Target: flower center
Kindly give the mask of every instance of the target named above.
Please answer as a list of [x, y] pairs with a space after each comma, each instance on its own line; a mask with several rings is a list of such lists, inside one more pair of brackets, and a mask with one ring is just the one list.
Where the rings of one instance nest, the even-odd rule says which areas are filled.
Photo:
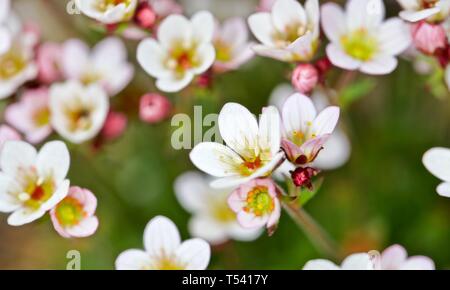
[[50, 111], [48, 107], [45, 107], [35, 112], [35, 113], [33, 117], [34, 122], [37, 127], [42, 127], [48, 125], [50, 121]]
[[268, 191], [268, 188], [264, 186], [258, 186], [248, 193], [246, 201], [246, 206], [244, 207], [244, 211], [252, 213], [257, 216], [262, 216], [271, 213], [274, 209], [274, 202]]
[[23, 71], [26, 66], [26, 62], [24, 58], [20, 55], [19, 54], [12, 51], [11, 51], [1, 55], [0, 56], [0, 80], [8, 80], [19, 74], [22, 70]]
[[225, 223], [233, 221], [237, 220], [236, 219], [236, 215], [228, 206], [226, 202], [216, 202], [213, 207], [212, 211], [214, 211], [212, 213], [214, 217], [217, 221]]
[[227, 62], [231, 60], [232, 58], [232, 48], [228, 44], [223, 41], [219, 39], [214, 42], [214, 46], [216, 51], [216, 59], [219, 61], [223, 62]]
[[131, 0], [98, 0], [96, 4], [96, 7], [98, 11], [104, 12], [120, 4], [124, 3], [127, 7], [131, 4]]
[[341, 44], [345, 52], [352, 57], [358, 60], [367, 61], [371, 59], [376, 52], [378, 48], [378, 44], [376, 39], [372, 36], [369, 33], [366, 29], [362, 28], [349, 33], [351, 34], [346, 35], [341, 38]]
[[62, 226], [72, 226], [76, 225], [86, 216], [86, 212], [83, 209], [83, 205], [76, 199], [71, 197], [67, 197], [57, 205], [56, 210], [56, 217]]
[[163, 270], [185, 270], [185, 267], [176, 261], [175, 259], [167, 257], [163, 257], [159, 259], [154, 267], [147, 267], [143, 268], [148, 270], [150, 269]]
[[307, 33], [309, 31], [307, 27], [304, 25], [300, 23], [293, 23], [289, 25], [286, 25], [286, 26], [283, 32], [277, 31], [273, 37], [276, 46], [280, 48], [283, 48], [287, 46], [292, 43], [300, 37]]
[[79, 107], [66, 110], [66, 115], [68, 116], [69, 126], [68, 126], [70, 131], [75, 132], [73, 131], [83, 130], [81, 131], [87, 130], [92, 126], [91, 115], [91, 108], [85, 107], [87, 106], [80, 105]]
[[102, 79], [102, 75], [99, 73], [90, 69], [82, 75], [80, 79], [81, 83], [87, 86], [91, 84], [93, 84], [101, 80]]
[[186, 70], [190, 69], [194, 67], [198, 66], [199, 62], [198, 58], [196, 54], [196, 45], [189, 43], [189, 44], [178, 41], [173, 45], [169, 55], [165, 62], [166, 66], [180, 76], [182, 76]]
[[23, 202], [25, 206], [35, 210], [40, 208], [41, 205], [51, 198], [55, 189], [54, 181], [50, 178], [43, 179], [38, 177], [34, 169], [33, 169], [30, 175], [24, 177], [24, 182], [25, 186], [23, 191], [18, 194], [18, 199]]
[[255, 171], [263, 166], [263, 162], [260, 157], [261, 156], [258, 156], [253, 159], [249, 160], [246, 160], [240, 165], [239, 170], [242, 176], [249, 176], [255, 172]]

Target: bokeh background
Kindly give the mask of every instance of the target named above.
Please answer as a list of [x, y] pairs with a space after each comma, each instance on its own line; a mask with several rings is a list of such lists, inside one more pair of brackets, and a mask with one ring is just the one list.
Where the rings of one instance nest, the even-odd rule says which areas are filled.
[[[434, 190], [439, 181], [426, 171], [421, 162], [422, 154], [431, 147], [439, 146], [450, 147], [450, 96], [438, 97], [431, 95], [426, 76], [417, 75], [409, 62], [402, 60], [397, 70], [391, 75], [374, 79], [359, 75], [354, 82], [370, 79], [374, 81], [368, 93], [345, 107], [342, 120], [352, 144], [351, 160], [343, 167], [326, 173], [324, 183], [316, 196], [305, 208], [331, 235], [347, 253], [377, 249], [381, 250], [394, 243], [403, 244], [411, 255], [420, 254], [431, 256], [439, 269], [450, 268], [450, 200], [438, 196]], [[113, 108], [126, 112], [129, 117], [129, 126], [124, 136], [116, 142], [107, 144], [99, 150], [93, 150], [91, 145], [70, 146], [72, 162], [69, 177], [74, 184], [89, 188], [97, 195], [99, 202], [97, 214], [100, 220], [99, 230], [93, 237], [77, 240], [64, 240], [54, 231], [48, 216], [32, 224], [17, 228], [7, 226], [6, 215], [0, 215], [0, 269], [66, 269], [66, 253], [73, 249], [81, 252], [82, 269], [113, 269], [116, 256], [125, 249], [142, 247], [142, 236], [145, 225], [154, 215], [167, 215], [178, 225], [184, 239], [188, 238], [187, 223], [189, 216], [178, 203], [174, 195], [173, 182], [178, 175], [194, 168], [188, 158], [188, 150], [174, 151], [169, 143], [173, 128], [169, 120], [154, 126], [142, 123], [137, 116], [139, 96], [147, 92], [155, 91], [152, 80], [136, 65], [137, 75], [125, 91], [113, 99]], [[202, 105], [204, 114], [217, 113], [226, 101], [240, 102], [256, 113], [266, 104], [272, 89], [285, 80], [289, 66], [266, 58], [257, 57], [238, 71], [225, 74], [216, 79], [213, 91], [192, 91], [170, 96], [177, 112], [193, 114], [193, 105]], [[277, 233], [271, 237], [264, 236], [251, 243], [231, 242], [214, 248], [210, 269], [301, 269], [308, 259], [323, 258], [287, 215], [283, 213]], [[67, 15], [65, 6], [68, 1], [54, 0], [14, 0], [15, 10], [24, 20], [39, 24], [45, 41], [62, 41], [74, 37], [82, 38], [91, 44], [98, 42], [104, 35], [90, 26], [91, 22], [81, 15]], [[246, 0], [186, 0], [181, 2], [189, 13], [208, 8], [220, 19], [237, 15], [246, 16], [252, 13], [258, 1]], [[136, 42], [127, 41], [130, 60], [135, 61]], [[390, 15], [397, 14], [399, 8], [394, 1], [386, 1]], [[342, 72], [336, 71], [331, 74], [331, 80]], [[9, 100], [0, 102], [2, 110]]]

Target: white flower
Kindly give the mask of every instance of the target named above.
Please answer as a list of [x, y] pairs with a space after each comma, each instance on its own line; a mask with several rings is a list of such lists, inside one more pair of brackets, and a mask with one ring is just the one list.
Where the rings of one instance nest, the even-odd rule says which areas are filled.
[[322, 12], [321, 16], [323, 29], [330, 42], [326, 49], [328, 57], [334, 65], [347, 70], [359, 70], [364, 73], [378, 75], [391, 73], [397, 66], [397, 61], [396, 56], [408, 48], [411, 42], [411, 34], [407, 25], [400, 18], [394, 18], [384, 21], [385, 9], [383, 2], [380, 0], [348, 0], [345, 13], [336, 3], [328, 3], [322, 6]]
[[0, 55], [0, 99], [6, 98], [15, 93], [19, 87], [28, 81], [33, 79], [37, 76], [38, 72], [37, 66], [34, 62], [33, 44], [29, 42], [26, 34], [19, 35], [13, 39], [9, 50], [1, 54]]
[[70, 158], [68, 150], [66, 146], [63, 142], [57, 141], [46, 143], [38, 153], [34, 147], [25, 142], [19, 141], [7, 141], [3, 147], [0, 158], [0, 212], [12, 213], [8, 219], [8, 224], [15, 226], [23, 225], [31, 222], [41, 217], [49, 210], [57, 204], [68, 194], [69, 182], [66, 178], [70, 162]]
[[433, 148], [426, 152], [423, 157], [423, 163], [428, 170], [435, 176], [440, 179], [444, 181], [437, 188], [438, 194], [444, 197], [450, 197], [450, 149], [444, 148]]
[[176, 92], [181, 90], [187, 86], [193, 80], [195, 75], [201, 74], [210, 68], [214, 61], [215, 57], [215, 50], [212, 42], [214, 27], [214, 20], [212, 14], [206, 11], [202, 11], [195, 14], [190, 20], [181, 15], [170, 15], [162, 22], [158, 29], [158, 40], [150, 38], [143, 40], [139, 45], [137, 52], [137, 58], [139, 63], [148, 74], [157, 79], [156, 86], [161, 90], [167, 92]]
[[91, 54], [87, 45], [80, 40], [75, 39], [67, 41], [63, 44], [62, 59], [62, 69], [66, 78], [80, 81], [83, 85], [97, 84], [101, 85], [110, 96], [114, 96], [124, 89], [132, 79], [134, 73], [134, 69], [133, 65], [127, 62], [127, 51], [123, 43], [120, 39], [113, 37], [109, 37], [97, 44], [93, 49]]
[[210, 246], [204, 240], [198, 239], [192, 239], [181, 242], [180, 235], [176, 226], [170, 219], [162, 216], [157, 216], [148, 223], [144, 232], [144, 244], [145, 250], [132, 249], [125, 251], [118, 256], [115, 264], [117, 270], [203, 270], [207, 268], [210, 258]]
[[318, 0], [307, 0], [304, 7], [295, 0], [277, 0], [273, 6], [271, 13], [265, 12], [259, 12], [254, 14], [249, 17], [248, 22], [251, 30], [255, 36], [262, 44], [253, 47], [256, 53], [283, 61], [308, 61], [312, 59], [319, 45], [320, 28], [319, 23], [320, 19], [319, 4]]
[[416, 22], [427, 19], [433, 21], [439, 21], [443, 20], [448, 16], [450, 8], [450, 0], [397, 0], [404, 10], [400, 12], [399, 16], [403, 19], [410, 22]]
[[262, 232], [259, 230], [251, 230], [243, 228], [237, 221], [236, 214], [229, 208], [227, 200], [234, 188], [219, 190], [210, 187], [208, 178], [196, 172], [187, 172], [178, 177], [175, 182], [175, 192], [179, 202], [183, 207], [193, 215], [189, 222], [189, 231], [192, 236], [202, 238], [215, 245], [223, 243], [230, 239], [242, 241], [251, 241], [257, 239]]
[[377, 261], [377, 269], [386, 270], [434, 270], [435, 266], [434, 262], [428, 257], [422, 256], [415, 256], [409, 257], [405, 248], [399, 245], [394, 245], [384, 250], [380, 257], [379, 261]]
[[70, 81], [65, 83], [53, 85], [50, 89], [50, 100], [51, 122], [55, 130], [63, 137], [74, 143], [81, 143], [95, 137], [102, 128], [106, 118], [109, 108], [109, 98], [101, 87], [97, 85], [84, 86], [74, 81]]
[[218, 122], [220, 133], [223, 139], [226, 143], [226, 146], [218, 143], [208, 142], [200, 143], [194, 148], [190, 154], [191, 161], [201, 170], [215, 177], [219, 178], [211, 183], [211, 186], [218, 188], [225, 188], [239, 185], [256, 178], [269, 175], [283, 159], [284, 153], [280, 151], [280, 118], [278, 110], [274, 107], [266, 107], [260, 117], [259, 124], [256, 118], [246, 108], [239, 104], [233, 103], [229, 103], [224, 106], [219, 115]]
[[111, 24], [126, 21], [133, 17], [136, 8], [139, 0], [75, 0], [76, 5], [80, 10], [83, 14], [100, 22], [106, 24]]
[[216, 60], [214, 64], [214, 69], [220, 72], [237, 69], [246, 62], [252, 58], [254, 54], [251, 48], [251, 44], [248, 39], [248, 32], [246, 22], [241, 18], [231, 18], [220, 25], [216, 22], [216, 26], [213, 41], [216, 52]]
[[340, 266], [339, 266], [328, 260], [320, 259], [308, 261], [302, 270], [375, 270], [375, 265], [373, 259], [370, 254], [364, 253], [356, 253], [358, 254], [353, 254], [349, 256], [344, 260]]

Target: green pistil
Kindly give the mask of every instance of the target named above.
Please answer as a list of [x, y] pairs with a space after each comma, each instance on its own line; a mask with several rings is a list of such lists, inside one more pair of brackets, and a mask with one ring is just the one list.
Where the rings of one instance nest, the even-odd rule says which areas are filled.
[[73, 226], [77, 224], [85, 217], [85, 213], [82, 206], [79, 201], [71, 197], [67, 197], [57, 206], [56, 211], [56, 216], [58, 220], [62, 226]]
[[349, 34], [346, 35], [341, 38], [341, 44], [344, 49], [346, 53], [355, 59], [363, 61], [367, 61], [371, 59], [377, 51], [378, 45], [377, 40], [369, 34], [369, 32], [365, 29], [358, 29]]
[[248, 194], [246, 202], [247, 203], [244, 209], [246, 212], [250, 212], [257, 216], [261, 216], [272, 212], [274, 208], [274, 204], [273, 200], [268, 191], [268, 188], [264, 186], [257, 186], [250, 192]]

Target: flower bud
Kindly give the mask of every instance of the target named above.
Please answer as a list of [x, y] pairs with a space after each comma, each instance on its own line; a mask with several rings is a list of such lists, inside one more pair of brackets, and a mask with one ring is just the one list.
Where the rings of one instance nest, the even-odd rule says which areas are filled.
[[121, 136], [124, 132], [127, 126], [127, 117], [122, 113], [118, 112], [110, 111], [106, 119], [104, 126], [102, 130], [102, 134], [105, 139], [113, 140]]
[[156, 123], [161, 121], [165, 119], [170, 113], [172, 106], [167, 98], [158, 94], [151, 93], [143, 96], [140, 101], [140, 112], [139, 112], [141, 120], [148, 123]]
[[291, 171], [291, 176], [294, 184], [298, 187], [306, 187], [310, 190], [312, 190], [312, 178], [316, 176], [319, 172], [318, 170], [311, 167], [301, 168], [303, 167], [297, 167], [295, 171]]
[[296, 67], [293, 73], [291, 81], [294, 88], [298, 91], [304, 94], [307, 94], [311, 92], [319, 81], [319, 75], [318, 71], [314, 65], [308, 64], [301, 64]]
[[141, 27], [145, 29], [147, 29], [151, 28], [155, 24], [157, 17], [156, 13], [154, 11], [150, 5], [146, 2], [142, 2], [138, 7], [135, 14], [134, 19], [137, 24]]
[[424, 21], [419, 23], [412, 26], [412, 32], [413, 42], [416, 48], [426, 54], [434, 54], [437, 49], [443, 48], [446, 46], [447, 40], [445, 30], [442, 25], [436, 24], [432, 24]]

